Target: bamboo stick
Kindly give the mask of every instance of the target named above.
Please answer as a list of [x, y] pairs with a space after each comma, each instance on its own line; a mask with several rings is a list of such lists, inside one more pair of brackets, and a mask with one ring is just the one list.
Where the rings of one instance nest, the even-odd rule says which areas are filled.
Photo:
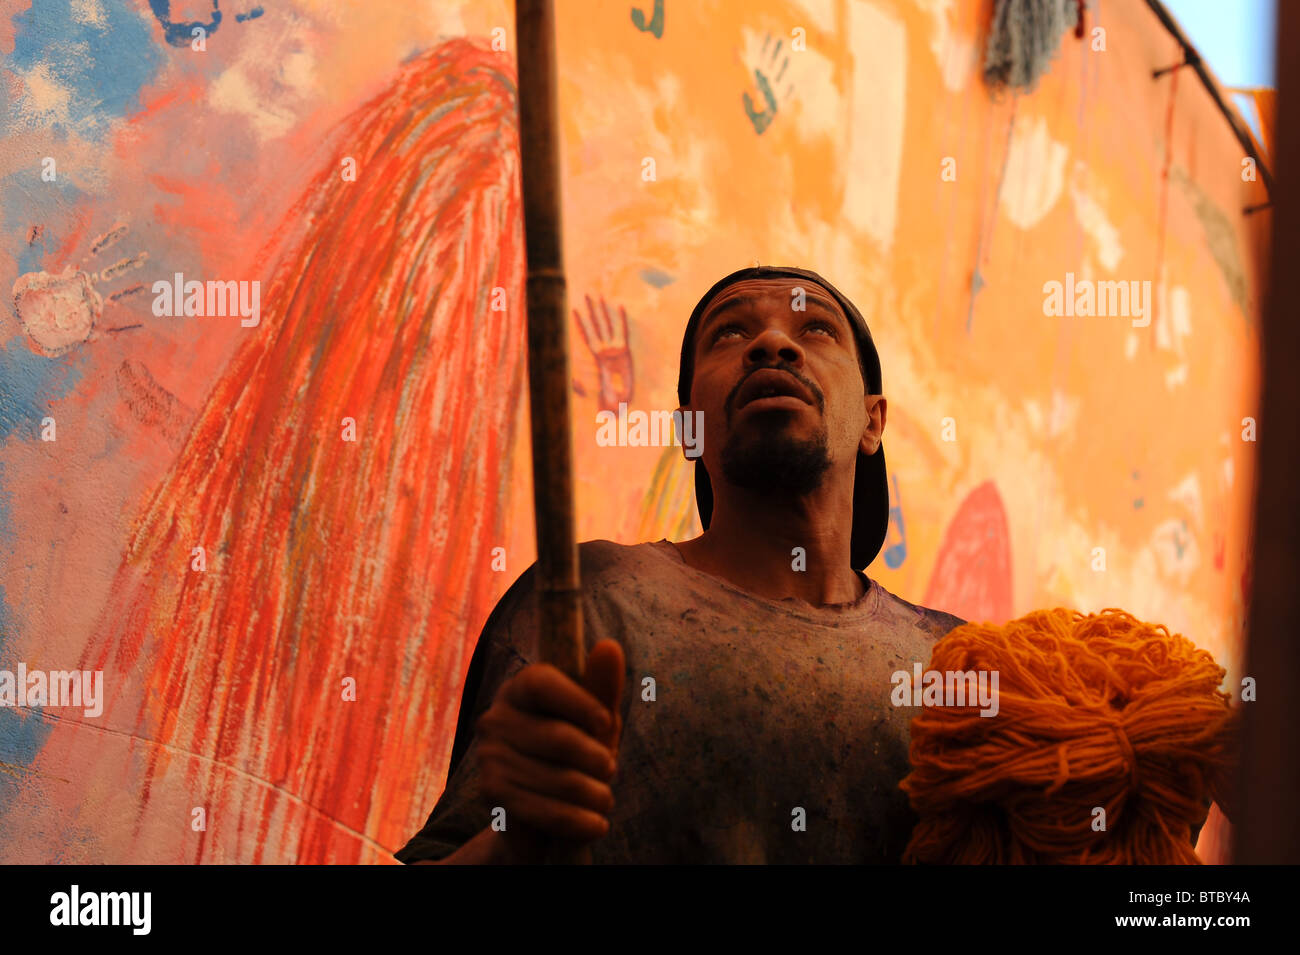
[[575, 521], [569, 400], [566, 283], [563, 268], [553, 3], [549, 0], [518, 0], [516, 11], [516, 41], [518, 45], [520, 133], [527, 268], [526, 292], [529, 386], [542, 657], [576, 679], [582, 676], [583, 644]]
[[[582, 678], [584, 655], [570, 427], [566, 284], [563, 262], [554, 11], [552, 0], [516, 0], [521, 167], [527, 271], [526, 285], [528, 364], [537, 563], [540, 656], [542, 661], [552, 664], [577, 681]], [[557, 844], [551, 844], [544, 860], [552, 863], [589, 864], [591, 851]]]

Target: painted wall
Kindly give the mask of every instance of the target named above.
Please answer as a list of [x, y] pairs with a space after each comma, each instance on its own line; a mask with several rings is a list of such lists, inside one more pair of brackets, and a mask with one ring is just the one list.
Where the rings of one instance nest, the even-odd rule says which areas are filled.
[[[0, 862], [389, 862], [441, 792], [468, 654], [495, 600], [534, 559], [527, 436], [512, 7], [508, 2], [289, 0], [6, 0], [0, 16], [0, 278], [14, 294], [0, 311], [0, 669], [103, 670], [103, 713], [72, 707], [0, 707]], [[710, 3], [561, 1], [558, 21], [580, 536], [630, 542], [699, 533], [681, 448], [600, 446], [598, 411], [673, 409], [680, 337], [691, 305], [718, 276], [755, 261], [811, 266], [851, 295], [869, 321], [882, 356], [894, 524], [870, 575], [900, 596], [974, 619], [1003, 620], [1041, 606], [1118, 607], [1187, 634], [1240, 678], [1254, 465], [1259, 295], [1268, 214], [1242, 215], [1265, 191], [1242, 177], [1242, 150], [1191, 74], [1150, 75], [1182, 54], [1142, 4], [1100, 3], [1033, 94], [991, 96], [978, 75], [990, 0], [762, 0]], [[1048, 315], [1046, 284], [1150, 282], [1144, 314]], [[239, 315], [154, 288], [184, 280], [247, 283]], [[1201, 843], [1206, 859], [1222, 858], [1223, 829], [1212, 825]]]

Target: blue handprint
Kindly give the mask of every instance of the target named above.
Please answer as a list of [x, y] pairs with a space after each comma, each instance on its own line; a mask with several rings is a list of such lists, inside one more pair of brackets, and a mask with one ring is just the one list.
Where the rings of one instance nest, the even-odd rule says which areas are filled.
[[[190, 45], [197, 27], [207, 34], [214, 33], [219, 27], [223, 19], [218, 0], [212, 0], [211, 20], [207, 22], [191, 21], [172, 21], [171, 16], [171, 0], [149, 0], [149, 6], [155, 18], [163, 28], [165, 42], [176, 47], [184, 47]], [[236, 15], [236, 22], [242, 22], [263, 16], [263, 9], [259, 6], [247, 12]]]

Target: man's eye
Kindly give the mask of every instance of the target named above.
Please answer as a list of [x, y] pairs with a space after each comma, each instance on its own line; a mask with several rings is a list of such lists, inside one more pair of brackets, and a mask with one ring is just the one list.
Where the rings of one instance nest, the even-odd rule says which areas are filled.
[[743, 329], [738, 324], [728, 324], [721, 327], [715, 331], [712, 337], [712, 342], [716, 343], [730, 333], [735, 333], [739, 334], [743, 333]]
[[832, 325], [826, 322], [820, 321], [810, 323], [805, 327], [812, 329], [819, 329], [826, 332], [832, 338], [838, 337], [836, 331]]

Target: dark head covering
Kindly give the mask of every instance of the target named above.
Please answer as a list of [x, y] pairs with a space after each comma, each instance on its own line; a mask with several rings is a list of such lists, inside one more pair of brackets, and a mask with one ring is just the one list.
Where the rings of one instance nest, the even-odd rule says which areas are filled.
[[[706, 292], [694, 309], [687, 324], [682, 347], [678, 389], [679, 402], [684, 406], [689, 403], [694, 367], [694, 337], [700, 321], [710, 302], [725, 288], [739, 281], [753, 279], [790, 278], [801, 279], [817, 286], [832, 296], [844, 312], [854, 330], [866, 394], [883, 394], [879, 357], [866, 322], [853, 304], [831, 284], [812, 271], [794, 267], [772, 266], [756, 266], [735, 271], [720, 280]], [[865, 569], [877, 555], [886, 537], [889, 515], [888, 485], [884, 452], [882, 443], [873, 454], [867, 455], [859, 451], [856, 465], [851, 544], [851, 567], [856, 570]], [[713, 496], [710, 479], [701, 457], [696, 460], [695, 485], [697, 505], [703, 528], [708, 529], [713, 508]]]

